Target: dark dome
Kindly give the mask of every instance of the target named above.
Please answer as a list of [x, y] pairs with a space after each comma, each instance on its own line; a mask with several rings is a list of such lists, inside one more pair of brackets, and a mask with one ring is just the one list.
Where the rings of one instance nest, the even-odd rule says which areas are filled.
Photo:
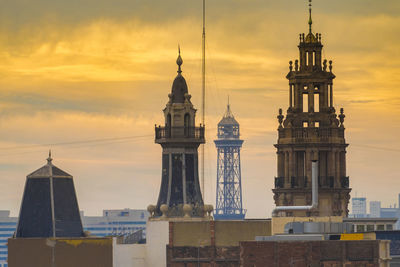
[[172, 103], [184, 103], [185, 98], [185, 94], [189, 93], [188, 92], [188, 89], [187, 84], [183, 76], [179, 73], [175, 79], [172, 86], [172, 95], [171, 99]]

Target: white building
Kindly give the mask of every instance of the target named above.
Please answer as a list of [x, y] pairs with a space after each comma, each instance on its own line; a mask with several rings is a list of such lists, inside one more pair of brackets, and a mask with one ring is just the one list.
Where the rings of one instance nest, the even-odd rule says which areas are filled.
[[367, 217], [366, 200], [366, 198], [362, 197], [360, 198], [352, 198], [352, 213], [355, 219], [356, 218], [363, 218]]
[[370, 201], [370, 217], [373, 218], [380, 218], [381, 216], [381, 202], [379, 201]]
[[10, 211], [5, 210], [1, 210], [0, 213], [0, 267], [6, 267], [8, 266], [7, 261], [8, 253], [8, 249], [7, 244], [8, 238], [12, 237], [16, 229], [18, 217], [10, 217]]
[[131, 234], [139, 230], [143, 230], [144, 237], [145, 237], [146, 227], [146, 223], [149, 216], [147, 210], [122, 209], [120, 210], [103, 210], [103, 216], [84, 216], [82, 211], [81, 216], [84, 230], [90, 232], [90, 234], [96, 236], [100, 237], [109, 236], [115, 236], [126, 235]]

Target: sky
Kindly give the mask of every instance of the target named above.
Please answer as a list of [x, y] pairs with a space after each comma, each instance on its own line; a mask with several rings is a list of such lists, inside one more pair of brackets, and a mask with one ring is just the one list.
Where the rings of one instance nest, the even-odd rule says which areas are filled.
[[[73, 175], [80, 208], [88, 215], [98, 215], [104, 209], [134, 208], [143, 209], [157, 201], [161, 177], [161, 147], [154, 143], [154, 124], [163, 124], [163, 113], [177, 68], [175, 61], [179, 43], [183, 60], [183, 74], [187, 81], [193, 104], [198, 110], [197, 124], [201, 121], [201, 0], [35, 0], [4, 1], [0, 2], [0, 209], [11, 210], [13, 217], [18, 214], [27, 175], [45, 164], [49, 149], [53, 150], [53, 164]], [[289, 61], [298, 58], [298, 34], [308, 30], [308, 0], [219, 0], [207, 2], [207, 30], [206, 53], [207, 65], [205, 175], [205, 202], [215, 205], [216, 173], [216, 151], [213, 141], [216, 137], [216, 126], [224, 113], [229, 95], [232, 110], [240, 125], [243, 140], [242, 161], [243, 202], [249, 218], [269, 218], [274, 207], [272, 191], [276, 168], [277, 115], [279, 108], [287, 109], [289, 100], [287, 74]], [[400, 50], [400, 2], [396, 0], [351, 0], [314, 0], [313, 5], [313, 31], [322, 33], [323, 57], [333, 61], [334, 83], [334, 106], [345, 110], [346, 141], [350, 144], [347, 155], [347, 171], [353, 196], [364, 196], [371, 200], [381, 200], [383, 206], [394, 205], [400, 190]]]

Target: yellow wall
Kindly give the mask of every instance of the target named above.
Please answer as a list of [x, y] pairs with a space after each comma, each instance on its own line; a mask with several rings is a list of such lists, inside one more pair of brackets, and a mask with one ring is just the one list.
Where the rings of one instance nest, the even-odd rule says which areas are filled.
[[173, 222], [173, 240], [174, 246], [210, 246], [211, 244], [210, 225], [210, 221], [198, 222], [193, 222], [187, 221], [189, 222]]
[[254, 241], [256, 236], [271, 236], [271, 221], [263, 220], [250, 220], [248, 221], [216, 221], [215, 228], [215, 238], [216, 246], [238, 246], [240, 241]]
[[272, 235], [279, 234], [283, 234], [285, 225], [290, 222], [343, 222], [343, 217], [339, 216], [327, 216], [325, 217], [273, 217], [272, 220]]
[[[271, 236], [271, 220], [246, 220], [244, 221], [214, 221], [215, 225], [215, 246], [238, 246], [240, 241], [254, 241], [256, 236]], [[211, 237], [212, 235], [210, 225], [210, 221], [198, 222], [193, 222], [188, 221], [184, 222], [173, 222], [173, 242], [174, 246], [207, 246], [211, 245]]]

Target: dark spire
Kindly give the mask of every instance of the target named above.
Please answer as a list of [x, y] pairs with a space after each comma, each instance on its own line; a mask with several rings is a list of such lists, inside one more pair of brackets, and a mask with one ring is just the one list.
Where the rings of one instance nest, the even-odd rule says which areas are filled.
[[178, 44], [178, 52], [179, 54], [177, 59], [176, 62], [178, 66], [178, 74], [181, 74], [182, 73], [181, 66], [183, 63], [183, 61], [180, 54], [180, 47]]
[[50, 151], [49, 149], [49, 155], [47, 159], [48, 165], [51, 165], [52, 163], [51, 149]]
[[236, 120], [232, 112], [230, 106], [229, 97], [228, 95], [228, 100], [227, 109], [223, 117], [219, 123], [218, 124], [219, 126], [224, 125], [239, 125], [239, 124]]
[[231, 111], [230, 106], [229, 95], [228, 98], [227, 110], [224, 116], [226, 118], [234, 118], [234, 117]]
[[178, 66], [178, 74], [175, 79], [172, 86], [172, 92], [170, 96], [171, 98], [171, 102], [174, 103], [184, 103], [185, 99], [185, 94], [189, 93], [188, 92], [188, 88], [185, 80], [181, 73], [182, 73], [181, 66], [183, 62], [180, 52], [180, 47], [178, 44], [178, 57], [176, 61], [176, 63]]

